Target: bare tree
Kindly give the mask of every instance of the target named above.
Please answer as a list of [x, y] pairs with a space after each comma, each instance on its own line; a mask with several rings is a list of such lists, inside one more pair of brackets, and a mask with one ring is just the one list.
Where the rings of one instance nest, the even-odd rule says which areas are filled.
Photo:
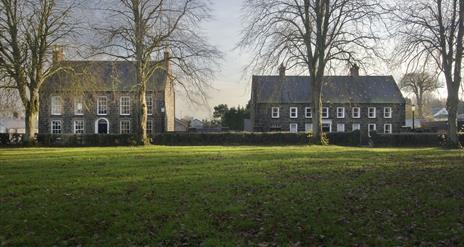
[[322, 143], [322, 126], [321, 121], [322, 107], [321, 94], [325, 72], [337, 65], [345, 63], [365, 65], [366, 59], [378, 54], [375, 48], [375, 43], [379, 41], [379, 37], [371, 31], [380, 16], [380, 5], [378, 0], [246, 0], [245, 5], [245, 26], [239, 46], [256, 51], [252, 63], [252, 67], [260, 71], [267, 71], [275, 68], [282, 62], [290, 69], [302, 69], [311, 76], [312, 101], [314, 110], [313, 121], [313, 143]]
[[5, 88], [12, 88], [17, 90], [20, 98], [25, 109], [25, 120], [26, 132], [24, 138], [24, 144], [30, 144], [33, 140], [34, 129], [37, 119], [39, 107], [39, 94], [44, 81], [61, 68], [52, 65], [51, 59], [52, 49], [57, 43], [62, 41], [71, 34], [75, 27], [73, 23], [70, 19], [74, 4], [69, 1], [45, 0], [38, 1], [28, 0], [0, 0], [0, 70], [3, 70], [11, 83], [2, 86]]
[[430, 74], [426, 72], [415, 72], [413, 73], [408, 73], [404, 75], [400, 82], [400, 88], [404, 91], [409, 93], [413, 93], [416, 99], [416, 103], [418, 107], [418, 116], [423, 119], [423, 112], [424, 96], [434, 92], [438, 89], [443, 87], [442, 82], [441, 84], [437, 77]]
[[447, 110], [449, 114], [448, 121], [448, 143], [450, 148], [461, 148], [458, 138], [457, 117], [457, 108], [459, 100], [459, 91], [461, 83], [461, 74], [463, 50], [464, 22], [464, 0], [411, 0], [409, 1], [397, 1], [393, 7], [394, 18], [394, 38], [398, 41], [395, 53], [397, 59], [414, 63], [431, 60], [438, 66], [444, 76], [448, 93], [447, 104]]
[[210, 17], [207, 2], [200, 0], [183, 0], [179, 1], [169, 0], [122, 0], [104, 2], [103, 8], [108, 15], [109, 23], [103, 26], [99, 25], [97, 29], [105, 33], [104, 46], [98, 47], [101, 53], [117, 58], [134, 62], [136, 68], [138, 109], [137, 138], [139, 144], [143, 145], [149, 143], [146, 132], [147, 114], [146, 94], [148, 81], [157, 70], [166, 70], [165, 61], [159, 58], [164, 54], [170, 54], [169, 62], [175, 65], [178, 73], [169, 75], [170, 79], [174, 80], [185, 89], [190, 95], [195, 92], [203, 96], [213, 73], [211, 66], [220, 55], [217, 49], [206, 42], [200, 31], [200, 24]]

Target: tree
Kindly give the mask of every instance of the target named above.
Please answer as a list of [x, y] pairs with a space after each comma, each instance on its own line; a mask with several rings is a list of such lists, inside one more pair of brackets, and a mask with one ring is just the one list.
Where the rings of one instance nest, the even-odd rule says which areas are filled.
[[239, 131], [243, 131], [244, 127], [244, 120], [250, 117], [249, 104], [245, 107], [237, 106], [237, 108], [233, 107], [229, 108], [226, 104], [221, 104], [214, 107], [214, 111], [213, 116], [217, 122], [218, 120], [222, 126], [227, 127], [231, 130]]
[[418, 73], [408, 73], [404, 75], [400, 82], [400, 88], [406, 92], [413, 93], [416, 99], [416, 103], [418, 107], [418, 115], [420, 119], [424, 117], [423, 113], [424, 96], [428, 94], [432, 93], [436, 90], [442, 87], [442, 85], [439, 81], [438, 78], [434, 77], [428, 73], [424, 72]]
[[311, 76], [312, 102], [314, 110], [313, 121], [313, 143], [322, 143], [322, 108], [321, 93], [325, 73], [339, 63], [365, 64], [367, 58], [377, 55], [375, 44], [380, 38], [371, 31], [380, 16], [380, 5], [378, 0], [291, 0], [287, 1], [279, 0], [249, 0], [245, 1], [246, 23], [239, 46], [256, 51], [252, 63], [252, 67], [260, 71], [266, 71], [276, 68], [281, 62], [288, 68], [301, 69]]
[[213, 117], [217, 119], [223, 119], [227, 111], [228, 113], [229, 109], [227, 105], [227, 104], [221, 104], [214, 107]]
[[418, 63], [425, 61], [432, 60], [440, 69], [445, 79], [448, 94], [446, 107], [449, 115], [448, 120], [448, 144], [450, 148], [460, 148], [457, 125], [457, 108], [459, 100], [459, 91], [461, 83], [461, 76], [463, 49], [464, 23], [464, 0], [422, 0], [400, 1], [398, 0], [392, 9], [394, 24], [394, 37], [398, 40], [395, 52], [395, 56], [400, 60], [410, 61], [408, 63]]
[[203, 96], [208, 82], [213, 73], [211, 66], [220, 55], [216, 48], [208, 44], [201, 35], [200, 24], [209, 18], [209, 10], [204, 0], [127, 0], [111, 1], [104, 1], [108, 23], [98, 25], [97, 30], [104, 34], [104, 45], [98, 47], [101, 53], [109, 55], [118, 59], [122, 59], [134, 62], [136, 68], [137, 90], [137, 131], [136, 135], [138, 144], [143, 145], [149, 143], [146, 132], [147, 114], [146, 94], [147, 84], [149, 80], [157, 70], [168, 70], [165, 66], [165, 61], [158, 59], [164, 54], [170, 54], [169, 62], [174, 64], [179, 71], [178, 75], [168, 74], [169, 78], [176, 81], [180, 85], [189, 93], [196, 92]]
[[61, 68], [52, 65], [51, 58], [52, 50], [55, 45], [63, 41], [72, 34], [76, 27], [71, 17], [76, 3], [71, 1], [43, 0], [39, 1], [27, 0], [0, 0], [0, 70], [4, 72], [10, 83], [1, 85], [4, 88], [12, 88], [18, 91], [19, 96], [25, 109], [25, 120], [26, 132], [24, 136], [24, 144], [32, 144], [35, 124], [37, 120], [39, 105], [39, 94], [44, 81], [57, 72]]

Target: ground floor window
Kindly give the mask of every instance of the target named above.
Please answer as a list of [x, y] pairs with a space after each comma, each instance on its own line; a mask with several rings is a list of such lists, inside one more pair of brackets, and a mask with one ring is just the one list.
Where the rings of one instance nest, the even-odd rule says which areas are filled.
[[369, 138], [371, 136], [371, 132], [375, 132], [376, 130], [376, 124], [369, 124], [368, 127], [368, 134]]
[[72, 125], [74, 125], [73, 130], [74, 128], [74, 134], [84, 134], [84, 120], [74, 120], [74, 124]]
[[308, 133], [313, 131], [313, 124], [311, 123], [306, 123], [305, 126], [305, 132], [307, 132]]
[[322, 131], [325, 132], [332, 132], [332, 124], [330, 123], [322, 123]]
[[345, 125], [346, 124], [341, 123], [337, 124], [337, 132], [345, 132]]
[[120, 123], [120, 134], [130, 134], [130, 120], [121, 120]]
[[298, 124], [296, 123], [291, 123], [290, 126], [290, 132], [295, 133], [299, 132], [298, 131]]
[[147, 134], [152, 134], [153, 132], [153, 120], [149, 119], [148, 121], [147, 119]]
[[392, 132], [392, 124], [385, 124], [384, 127], [384, 133], [387, 134], [391, 134]]
[[352, 131], [359, 130], [361, 129], [360, 124], [358, 123], [353, 123], [352, 126]]
[[62, 121], [60, 120], [52, 120], [51, 123], [51, 133], [54, 134], [62, 134]]

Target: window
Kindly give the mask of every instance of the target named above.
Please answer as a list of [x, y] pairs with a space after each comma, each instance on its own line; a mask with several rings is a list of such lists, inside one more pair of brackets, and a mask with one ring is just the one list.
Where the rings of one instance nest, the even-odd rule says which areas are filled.
[[149, 119], [148, 121], [147, 119], [147, 134], [152, 134], [153, 132], [153, 120]]
[[97, 99], [97, 114], [100, 115], [106, 115], [108, 114], [107, 97], [105, 96], [99, 96]]
[[54, 134], [62, 134], [62, 121], [60, 120], [52, 120], [51, 123], [51, 133]]
[[329, 108], [327, 107], [323, 107], [322, 110], [322, 118], [329, 118]]
[[305, 132], [307, 132], [308, 133], [313, 131], [313, 124], [311, 123], [306, 123], [305, 126]]
[[368, 107], [368, 118], [376, 118], [376, 107]]
[[312, 111], [311, 107], [305, 107], [305, 117], [308, 118], [312, 118]]
[[352, 110], [352, 118], [360, 118], [361, 114], [360, 113], [360, 107], [353, 107]]
[[392, 118], [392, 108], [390, 107], [385, 107], [384, 110], [384, 118]]
[[337, 107], [337, 118], [345, 118], [345, 108], [343, 107]]
[[298, 131], [298, 124], [294, 123], [291, 123], [290, 126], [290, 132], [293, 133], [297, 133]]
[[296, 107], [290, 107], [290, 118], [297, 118], [298, 116], [298, 108]]
[[330, 123], [322, 123], [322, 131], [325, 132], [332, 132], [332, 124]]
[[370, 137], [371, 136], [371, 132], [376, 131], [376, 124], [369, 124], [368, 127], [368, 136]]
[[84, 120], [75, 120], [74, 123], [74, 134], [84, 134]]
[[120, 123], [120, 134], [130, 134], [130, 120], [121, 120]]
[[280, 113], [279, 112], [280, 108], [278, 107], [272, 107], [272, 118], [278, 118], [280, 117]]
[[391, 134], [392, 132], [392, 124], [385, 124], [384, 127], [384, 133], [387, 134]]
[[353, 123], [352, 126], [352, 131], [358, 130], [362, 129], [360, 127], [360, 124], [358, 123]]
[[74, 98], [74, 114], [77, 115], [84, 115], [83, 106], [83, 98], [81, 97], [78, 97]]
[[152, 115], [153, 113], [153, 99], [152, 95], [147, 95], [146, 99], [147, 105], [147, 113], [148, 115]]
[[121, 96], [120, 99], [120, 115], [130, 115], [130, 97], [128, 96]]
[[62, 115], [63, 104], [62, 99], [60, 96], [52, 96], [51, 101], [51, 115]]
[[345, 125], [346, 124], [341, 123], [337, 124], [337, 132], [345, 132]]

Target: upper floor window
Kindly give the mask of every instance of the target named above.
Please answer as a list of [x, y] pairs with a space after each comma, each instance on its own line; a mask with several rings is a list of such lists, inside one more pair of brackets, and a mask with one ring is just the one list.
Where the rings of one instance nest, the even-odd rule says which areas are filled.
[[151, 95], [147, 95], [146, 99], [147, 105], [147, 113], [148, 115], [152, 115], [153, 113], [153, 96]]
[[280, 113], [279, 112], [280, 108], [278, 107], [272, 107], [272, 118], [278, 118], [280, 117]]
[[74, 134], [84, 134], [84, 120], [74, 120]]
[[391, 134], [392, 132], [392, 124], [385, 124], [384, 127], [384, 133], [387, 134]]
[[130, 115], [130, 96], [121, 96], [120, 99], [120, 115]]
[[62, 115], [63, 105], [62, 98], [59, 96], [52, 96], [51, 99], [51, 115]]
[[147, 122], [147, 134], [152, 134], [153, 132], [153, 121], [152, 119], [148, 119]]
[[368, 107], [368, 118], [376, 118], [376, 107]]
[[353, 107], [352, 110], [352, 118], [360, 118], [361, 116], [360, 111], [361, 113], [360, 108], [361, 107]]
[[120, 134], [130, 134], [130, 120], [121, 120], [120, 123]]
[[51, 133], [54, 134], [62, 134], [62, 121], [60, 120], [52, 120], [51, 123]]
[[84, 115], [83, 104], [83, 98], [81, 97], [78, 97], [74, 98], [74, 114], [77, 115]]
[[106, 96], [99, 96], [97, 99], [97, 114], [100, 115], [107, 115], [108, 113], [108, 100]]
[[384, 110], [384, 118], [392, 118], [392, 108], [390, 107], [385, 107]]
[[310, 107], [305, 107], [305, 117], [308, 118], [312, 118], [312, 108]]
[[298, 116], [298, 108], [296, 107], [290, 107], [290, 118], [297, 118]]
[[337, 118], [345, 118], [345, 107], [337, 107]]
[[329, 108], [327, 107], [323, 107], [322, 110], [322, 118], [329, 118]]

